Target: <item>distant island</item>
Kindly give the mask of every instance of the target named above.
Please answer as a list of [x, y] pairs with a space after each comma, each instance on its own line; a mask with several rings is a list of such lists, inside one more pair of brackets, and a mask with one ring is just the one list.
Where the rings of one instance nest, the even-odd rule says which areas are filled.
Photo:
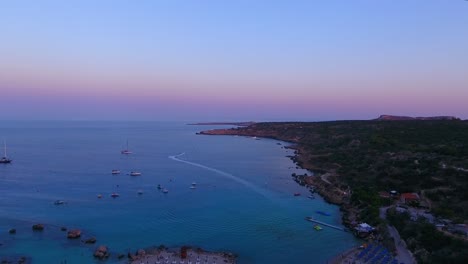
[[383, 121], [392, 120], [396, 121], [411, 120], [460, 120], [459, 118], [452, 116], [442, 116], [422, 117], [415, 117], [405, 116], [385, 115], [380, 115], [376, 120], [385, 120]]
[[255, 122], [250, 121], [248, 122], [210, 122], [192, 123], [187, 125], [226, 125], [243, 126], [249, 126], [255, 124]]
[[468, 194], [468, 121], [462, 121], [457, 118], [448, 116], [438, 117], [406, 117], [383, 115], [374, 120], [362, 121], [301, 122], [276, 122], [254, 123], [249, 126], [205, 131], [197, 133], [203, 135], [235, 135], [260, 138], [270, 138], [294, 143], [290, 148], [295, 149], [295, 156], [291, 157], [298, 165], [313, 172], [315, 176], [305, 175], [292, 175], [297, 182], [318, 192], [329, 202], [339, 205], [343, 213], [343, 223], [361, 237], [370, 241], [379, 241], [386, 247], [395, 251], [400, 247], [399, 236], [391, 232], [395, 227], [419, 263], [468, 263]]

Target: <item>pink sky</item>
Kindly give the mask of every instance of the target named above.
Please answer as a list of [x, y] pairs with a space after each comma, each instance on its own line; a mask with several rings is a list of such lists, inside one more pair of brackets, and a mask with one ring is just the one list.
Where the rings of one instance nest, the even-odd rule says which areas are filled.
[[[468, 36], [466, 32], [468, 5], [462, 1], [454, 3], [427, 0], [424, 5], [409, 2], [376, 4], [371, 1], [336, 6], [333, 2], [319, 3], [308, 2], [264, 4], [248, 2], [194, 5], [186, 2], [184, 8], [178, 5], [147, 2], [132, 5], [86, 2], [67, 5], [52, 1], [45, 4], [30, 3], [24, 5], [9, 3], [0, 14], [0, 25], [5, 25], [0, 46], [0, 119], [58, 119], [87, 120], [91, 119], [170, 120], [307, 120], [368, 119], [383, 114], [419, 116], [452, 115], [468, 119]], [[245, 12], [257, 8], [263, 12]]]

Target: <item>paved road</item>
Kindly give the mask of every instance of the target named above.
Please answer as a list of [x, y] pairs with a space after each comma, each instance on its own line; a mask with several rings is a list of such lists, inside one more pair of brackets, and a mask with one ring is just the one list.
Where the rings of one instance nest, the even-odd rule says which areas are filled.
[[[415, 264], [417, 263], [414, 258], [412, 254], [407, 248], [406, 242], [402, 240], [398, 232], [395, 227], [388, 225], [387, 226], [388, 230], [391, 237], [394, 239], [396, 248], [397, 254], [396, 258], [398, 259], [400, 263], [411, 264]], [[380, 208], [380, 210], [379, 214], [380, 218], [386, 220], [386, 213], [389, 207], [391, 206], [387, 207], [384, 207]]]

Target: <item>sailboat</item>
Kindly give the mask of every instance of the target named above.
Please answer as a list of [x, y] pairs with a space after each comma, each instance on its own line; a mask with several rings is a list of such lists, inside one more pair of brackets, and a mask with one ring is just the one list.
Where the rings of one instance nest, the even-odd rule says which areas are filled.
[[4, 140], [4, 156], [0, 159], [0, 163], [7, 164], [7, 163], [11, 163], [12, 160], [7, 157], [7, 152], [6, 143]]
[[127, 145], [126, 149], [122, 150], [121, 153], [122, 154], [127, 154], [125, 155], [131, 154], [133, 153], [129, 150], [128, 145], [128, 139], [127, 141]]

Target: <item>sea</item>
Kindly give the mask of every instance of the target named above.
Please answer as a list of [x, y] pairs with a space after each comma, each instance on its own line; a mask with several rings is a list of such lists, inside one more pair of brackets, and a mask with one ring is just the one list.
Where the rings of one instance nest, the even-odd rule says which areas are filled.
[[[342, 226], [339, 207], [326, 203], [317, 193], [314, 200], [309, 198], [310, 190], [293, 181], [292, 174], [312, 173], [297, 167], [288, 156], [294, 155], [294, 151], [287, 148], [288, 143], [269, 139], [234, 136], [216, 136], [196, 135], [198, 131], [228, 127], [188, 125], [183, 122], [17, 121], [1, 121], [0, 126], [0, 139], [5, 139], [9, 157], [14, 161], [10, 164], [0, 164], [0, 259], [16, 259], [25, 255], [30, 263], [127, 263], [116, 256], [144, 248], [159, 246], [176, 247], [187, 245], [202, 248], [209, 251], [227, 251], [238, 255], [237, 263], [325, 263], [336, 255], [360, 242], [350, 233], [324, 227], [320, 232], [313, 229], [314, 224], [305, 220], [308, 215], [332, 225]], [[112, 256], [105, 262], [94, 259], [92, 255], [98, 245], [107, 245]], [[82, 238], [75, 240], [67, 239], [62, 227], [82, 230]], [[45, 230], [33, 232], [32, 224], [43, 223]], [[87, 245], [81, 241], [94, 236], [98, 243]], [[121, 155], [121, 150], [126, 148], [127, 140], [131, 155]], [[130, 171], [140, 171], [142, 176], [129, 176]], [[110, 174], [113, 169], [121, 170], [121, 175]], [[328, 212], [330, 216], [316, 214], [317, 210]], [[169, 191], [165, 193], [157, 188], [158, 184]], [[55, 200], [63, 200], [65, 204], [55, 205]], [[16, 234], [8, 234], [11, 228], [16, 228]], [[112, 198], [111, 193], [118, 193], [120, 197]], [[189, 188], [195, 183], [196, 189]]]

